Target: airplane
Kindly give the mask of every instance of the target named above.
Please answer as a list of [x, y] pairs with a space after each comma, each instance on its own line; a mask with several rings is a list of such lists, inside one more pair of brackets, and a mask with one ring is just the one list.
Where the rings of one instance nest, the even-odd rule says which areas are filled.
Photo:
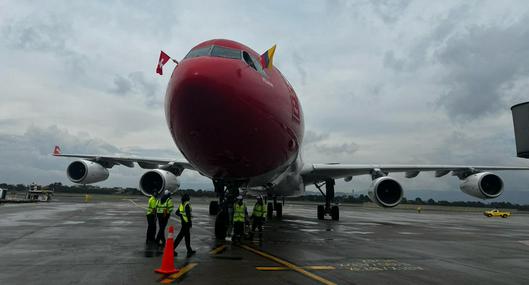
[[262, 64], [262, 56], [247, 46], [235, 41], [223, 39], [214, 39], [197, 44], [174, 68], [166, 91], [164, 107], [167, 125], [175, 144], [186, 160], [140, 158], [123, 156], [63, 154], [57, 146], [52, 155], [59, 157], [70, 157], [79, 159], [69, 163], [66, 172], [68, 178], [75, 183], [86, 184], [99, 182], [109, 178], [109, 169], [117, 165], [133, 167], [135, 163], [148, 171], [142, 175], [139, 181], [140, 190], [147, 196], [166, 190], [175, 191], [180, 187], [178, 178], [184, 170], [196, 171], [212, 180], [219, 201], [210, 201], [209, 213], [216, 216], [215, 237], [225, 239], [228, 222], [228, 208], [239, 193], [260, 194], [273, 201], [267, 203], [269, 218], [274, 211], [279, 219], [282, 215], [282, 203], [277, 200], [285, 197], [303, 195], [306, 186], [315, 185], [322, 194], [325, 203], [317, 206], [317, 218], [321, 220], [330, 215], [332, 220], [339, 220], [339, 208], [334, 203], [334, 186], [337, 179], [351, 181], [353, 176], [370, 175], [372, 180], [369, 190], [370, 199], [381, 207], [396, 207], [403, 199], [403, 186], [388, 174], [393, 172], [405, 173], [405, 177], [412, 178], [425, 171], [434, 172], [434, 177], [441, 177], [450, 173], [461, 180], [460, 189], [468, 195], [484, 199], [498, 198], [502, 193], [504, 186], [502, 179], [490, 171], [509, 170], [529, 170], [529, 167], [504, 166], [426, 165], [363, 165], [330, 163], [308, 164], [303, 162], [301, 153], [304, 131], [304, 120], [302, 108], [292, 85], [275, 66]]

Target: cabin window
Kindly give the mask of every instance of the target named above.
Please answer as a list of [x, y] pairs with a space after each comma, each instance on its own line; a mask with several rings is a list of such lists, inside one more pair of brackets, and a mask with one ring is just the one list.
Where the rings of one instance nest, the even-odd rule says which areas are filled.
[[217, 46], [213, 46], [213, 47], [211, 51], [211, 56], [226, 58], [233, 59], [241, 59], [241, 54], [240, 50], [237, 50], [229, 48]]

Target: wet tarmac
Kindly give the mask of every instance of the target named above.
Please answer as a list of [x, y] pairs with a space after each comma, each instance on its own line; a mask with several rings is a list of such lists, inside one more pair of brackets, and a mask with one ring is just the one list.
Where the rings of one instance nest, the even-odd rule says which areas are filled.
[[[424, 210], [419, 214], [411, 210], [392, 210], [355, 207], [341, 207], [340, 222], [316, 220], [316, 205], [285, 205], [283, 220], [269, 220], [262, 236], [238, 245], [213, 239], [214, 218], [207, 215], [207, 201], [192, 199], [194, 218], [192, 233], [192, 245], [198, 253], [189, 259], [185, 258], [185, 247], [181, 243], [175, 263], [183, 272], [166, 277], [152, 271], [161, 265], [161, 252], [144, 248], [146, 222], [143, 208], [147, 199], [140, 198], [85, 202], [80, 198], [59, 197], [56, 201], [48, 203], [0, 205], [0, 284], [262, 284], [529, 284], [529, 215], [516, 213], [510, 218], [486, 218], [479, 212], [444, 212]], [[174, 217], [169, 223], [179, 227]]]

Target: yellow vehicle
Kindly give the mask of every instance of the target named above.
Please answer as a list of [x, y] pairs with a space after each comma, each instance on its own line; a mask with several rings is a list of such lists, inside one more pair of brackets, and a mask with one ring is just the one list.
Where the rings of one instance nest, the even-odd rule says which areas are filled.
[[499, 217], [506, 218], [510, 216], [511, 216], [511, 212], [504, 211], [500, 211], [496, 209], [492, 209], [494, 210], [485, 211], [484, 214], [485, 216], [490, 217]]

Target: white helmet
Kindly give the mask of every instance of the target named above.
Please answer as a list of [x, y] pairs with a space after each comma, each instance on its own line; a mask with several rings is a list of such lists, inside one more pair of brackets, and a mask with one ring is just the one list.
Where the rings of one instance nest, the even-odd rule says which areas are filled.
[[242, 195], [240, 195], [235, 198], [238, 200], [242, 200], [243, 199]]

